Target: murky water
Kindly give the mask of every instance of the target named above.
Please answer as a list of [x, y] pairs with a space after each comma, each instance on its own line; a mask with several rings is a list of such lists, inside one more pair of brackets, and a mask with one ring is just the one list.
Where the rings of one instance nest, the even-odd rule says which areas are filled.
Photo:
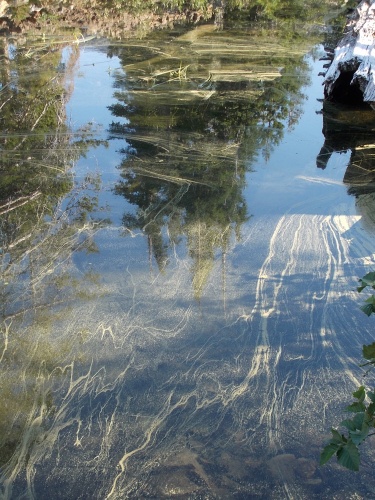
[[[90, 498], [264, 498], [375, 498], [371, 445], [363, 449], [361, 472], [352, 474], [333, 463], [318, 468], [319, 454], [332, 426], [341, 422], [344, 402], [361, 381], [360, 360], [361, 344], [373, 341], [373, 321], [358, 309], [363, 300], [355, 290], [358, 278], [373, 268], [375, 247], [371, 166], [373, 112], [322, 108], [322, 45], [297, 44], [246, 29], [228, 33], [207, 25], [182, 34], [175, 31], [121, 44], [98, 40], [61, 50], [47, 65], [41, 55], [39, 72], [22, 58], [17, 67], [3, 68], [1, 96], [8, 124], [2, 135], [1, 208], [2, 267], [1, 390], [1, 495], [5, 498], [67, 499]], [[7, 99], [16, 88], [19, 102], [8, 109]]]

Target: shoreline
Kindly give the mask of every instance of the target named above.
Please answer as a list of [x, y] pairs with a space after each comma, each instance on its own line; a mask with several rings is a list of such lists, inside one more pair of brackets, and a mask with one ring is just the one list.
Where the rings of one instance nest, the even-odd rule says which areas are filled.
[[7, 36], [27, 33], [31, 31], [53, 33], [59, 30], [72, 30], [76, 29], [83, 30], [89, 35], [95, 35], [120, 39], [134, 35], [139, 30], [147, 32], [157, 29], [172, 28], [176, 24], [188, 23], [195, 24], [213, 19], [215, 10], [211, 4], [205, 9], [177, 11], [153, 12], [149, 11], [136, 14], [128, 11], [114, 8], [104, 8], [94, 1], [88, 7], [85, 2], [77, 2], [81, 5], [55, 5], [37, 8], [27, 2], [18, 8], [10, 7], [8, 2], [0, 0], [0, 36]]

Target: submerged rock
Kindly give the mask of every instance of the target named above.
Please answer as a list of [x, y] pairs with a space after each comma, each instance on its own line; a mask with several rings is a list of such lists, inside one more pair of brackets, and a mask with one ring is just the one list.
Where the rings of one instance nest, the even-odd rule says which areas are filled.
[[294, 454], [284, 454], [276, 455], [269, 460], [268, 467], [272, 475], [275, 480], [289, 483], [295, 481], [297, 476], [307, 484], [320, 484], [322, 479], [313, 477], [317, 469], [317, 465], [315, 461], [310, 459], [301, 457], [297, 459]]

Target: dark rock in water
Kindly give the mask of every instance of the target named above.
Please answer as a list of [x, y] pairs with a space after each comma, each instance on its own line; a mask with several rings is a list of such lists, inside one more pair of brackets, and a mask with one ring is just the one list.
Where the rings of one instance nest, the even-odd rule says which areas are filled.
[[350, 15], [346, 27], [346, 32], [334, 51], [334, 58], [326, 74], [324, 82], [325, 90], [325, 97], [329, 100], [344, 103], [356, 104], [360, 102], [375, 104], [375, 78], [374, 73], [375, 67], [374, 44], [375, 22], [375, 0], [368, 1], [362, 0]]

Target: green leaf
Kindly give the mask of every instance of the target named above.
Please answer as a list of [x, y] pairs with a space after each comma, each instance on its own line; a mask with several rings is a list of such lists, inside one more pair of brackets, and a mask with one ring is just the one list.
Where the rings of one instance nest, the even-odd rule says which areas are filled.
[[330, 444], [340, 444], [338, 445], [344, 444], [347, 442], [346, 438], [335, 429], [333, 428], [331, 428], [332, 436], [332, 440], [331, 438]]
[[337, 456], [339, 464], [348, 469], [354, 471], [358, 471], [359, 469], [360, 458], [358, 448], [350, 439], [346, 444], [337, 451]]
[[358, 288], [362, 289], [357, 291], [359, 291], [359, 292], [365, 288], [366, 286], [370, 286], [374, 288], [375, 288], [375, 272], [369, 272], [371, 273], [367, 273], [362, 279], [358, 279], [361, 284]]
[[354, 425], [355, 429], [362, 429], [362, 427], [365, 421], [367, 421], [367, 419], [365, 419], [365, 413], [356, 413], [352, 420]]
[[374, 306], [371, 304], [366, 304], [362, 306], [361, 305], [360, 310], [361, 310], [368, 316], [370, 316], [374, 311]]
[[363, 402], [366, 396], [365, 388], [364, 386], [360, 386], [357, 390], [352, 393], [355, 398], [359, 400], [359, 402]]
[[369, 430], [369, 426], [366, 421], [361, 425], [361, 429], [357, 429], [353, 431], [349, 431], [350, 437], [354, 444], [357, 445], [361, 444], [366, 438], [368, 436]]
[[329, 459], [335, 454], [336, 454], [341, 447], [340, 445], [330, 443], [324, 447], [320, 455], [320, 465], [323, 465], [328, 462]]
[[367, 432], [366, 430], [363, 432], [359, 430], [354, 431], [350, 431], [350, 437], [353, 443], [357, 446], [361, 444], [366, 438], [368, 435], [368, 426], [367, 428]]
[[355, 402], [350, 405], [346, 407], [346, 411], [358, 413], [360, 412], [364, 412], [366, 410], [366, 406], [361, 402]]
[[372, 419], [366, 413], [362, 412], [360, 413], [356, 413], [353, 419], [347, 419], [341, 422], [341, 425], [345, 427], [349, 430], [349, 435], [354, 444], [358, 445], [362, 443], [366, 438], [368, 436], [370, 425], [372, 425]]
[[[369, 404], [367, 408], [367, 413], [369, 420], [374, 420], [375, 408], [375, 402], [374, 404], [373, 402]], [[370, 425], [374, 426], [374, 422], [371, 422]]]
[[368, 423], [370, 420], [374, 420], [375, 408], [375, 403], [370, 403], [366, 409], [367, 419]]
[[368, 398], [373, 402], [371, 403], [375, 403], [375, 393], [371, 391], [368, 391], [367, 394]]
[[375, 359], [375, 342], [371, 343], [373, 344], [365, 345], [363, 345], [362, 352], [363, 357], [368, 360], [370, 360]]
[[364, 282], [369, 285], [372, 286], [374, 286], [375, 284], [375, 271], [374, 271], [366, 274], [360, 281]]
[[350, 419], [346, 419], [339, 424], [344, 427], [345, 427], [350, 431], [355, 431], [357, 427], [356, 426], [354, 422], [354, 420]]

